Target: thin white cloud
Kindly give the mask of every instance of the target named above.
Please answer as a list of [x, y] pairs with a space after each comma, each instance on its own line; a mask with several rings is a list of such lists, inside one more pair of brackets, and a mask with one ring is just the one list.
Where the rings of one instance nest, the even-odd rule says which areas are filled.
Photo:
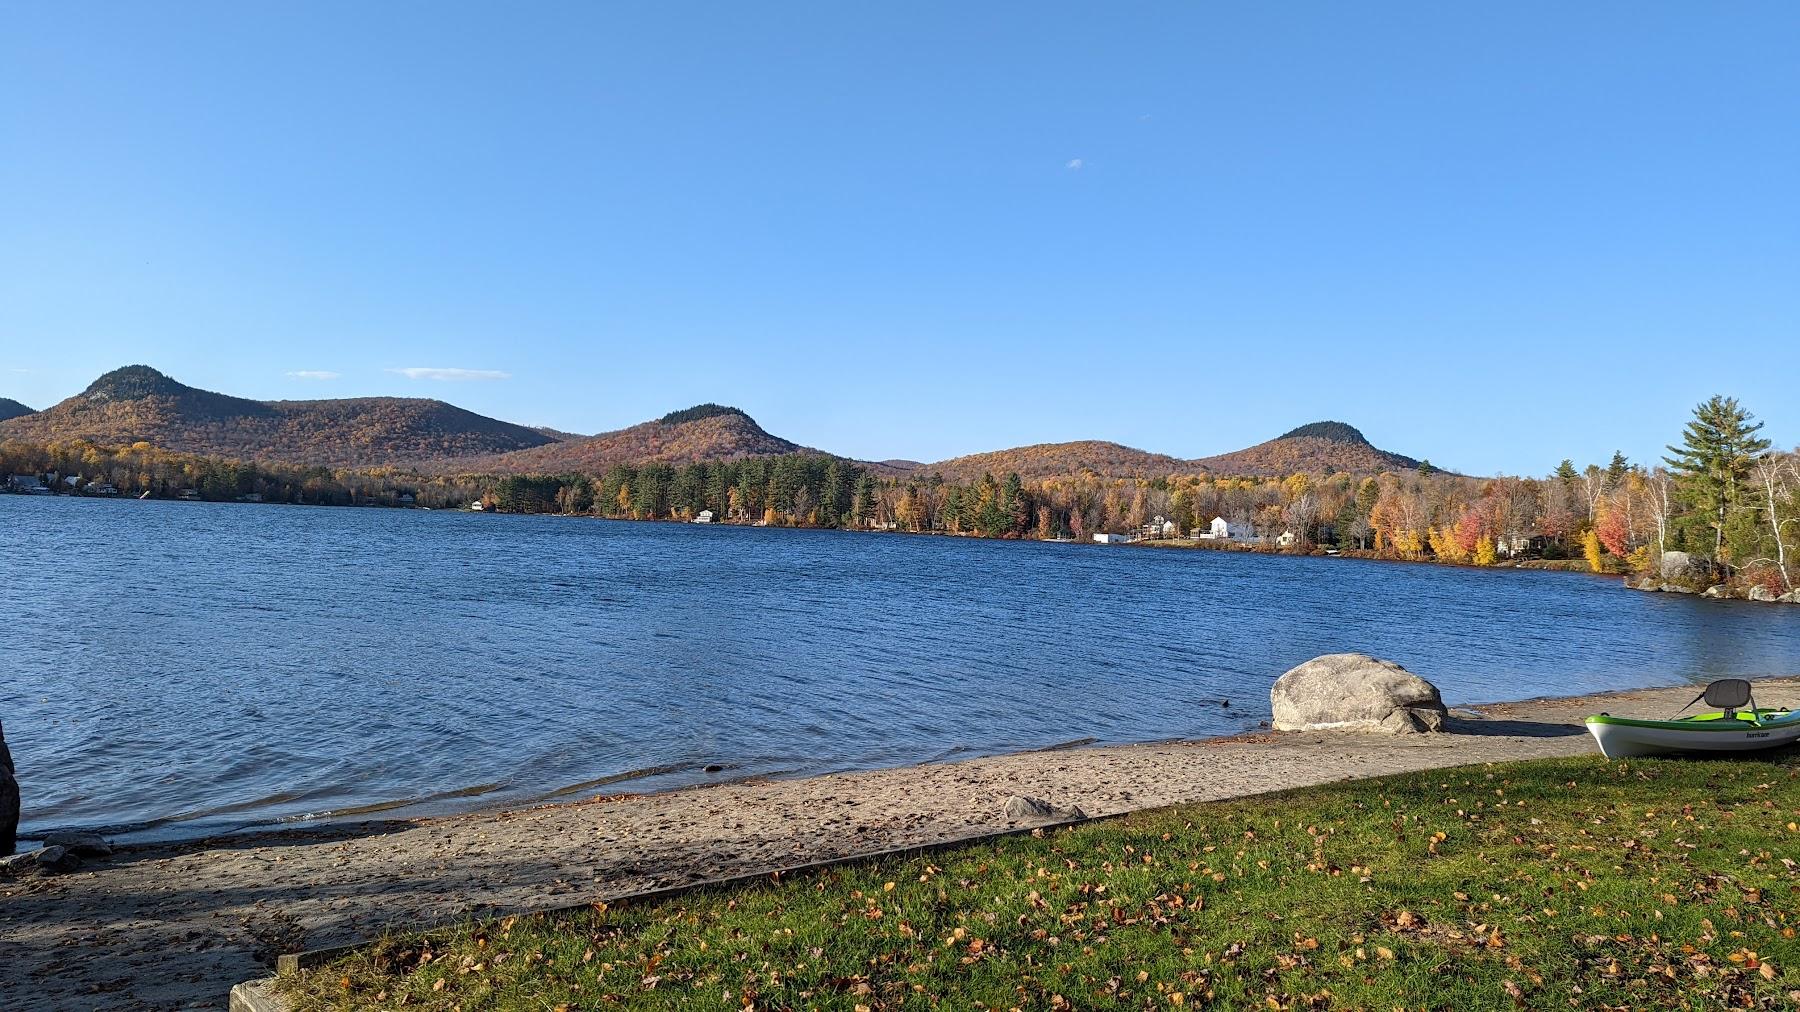
[[1075, 158], [1068, 161], [1065, 166], [1068, 170], [1077, 171], [1081, 170], [1084, 166], [1084, 161], [1080, 158]]
[[340, 373], [327, 370], [293, 370], [286, 373], [287, 377], [304, 380], [325, 381], [340, 379]]
[[425, 379], [439, 381], [475, 381], [502, 380], [510, 378], [510, 374], [503, 371], [459, 368], [419, 367], [407, 367], [387, 370], [405, 376], [410, 379]]

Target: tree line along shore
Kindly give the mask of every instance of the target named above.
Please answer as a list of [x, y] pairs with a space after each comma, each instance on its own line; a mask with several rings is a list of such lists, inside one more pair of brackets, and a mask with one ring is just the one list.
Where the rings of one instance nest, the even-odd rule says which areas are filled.
[[1088, 540], [1096, 533], [1180, 541], [1220, 518], [1236, 534], [1215, 544], [1288, 552], [1339, 551], [1378, 558], [1484, 566], [1563, 560], [1595, 572], [1630, 574], [1636, 587], [1792, 602], [1800, 572], [1800, 453], [1774, 450], [1753, 414], [1729, 397], [1702, 402], [1662, 461], [1646, 464], [1615, 454], [1607, 464], [1581, 467], [1566, 459], [1545, 477], [1469, 477], [1431, 468], [1368, 475], [1294, 473], [1283, 477], [1180, 474], [1127, 478], [1082, 474], [1023, 481], [1016, 473], [955, 482], [937, 473], [889, 475], [844, 459], [809, 452], [674, 464], [614, 465], [600, 474], [424, 476], [401, 468], [338, 469], [237, 461], [172, 452], [143, 443], [109, 448], [82, 441], [0, 443], [0, 470], [12, 490], [225, 501], [484, 509], [497, 512], [571, 514], [635, 520], [711, 520], [728, 523], [940, 534], [1006, 539]]

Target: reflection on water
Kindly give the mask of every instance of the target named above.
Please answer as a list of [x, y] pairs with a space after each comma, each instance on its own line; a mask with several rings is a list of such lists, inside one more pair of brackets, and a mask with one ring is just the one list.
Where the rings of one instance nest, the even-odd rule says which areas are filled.
[[1625, 592], [1616, 581], [1581, 576], [1185, 551], [405, 511], [0, 497], [0, 598], [8, 635], [0, 708], [25, 792], [25, 830], [84, 825], [172, 837], [333, 813], [423, 814], [586, 791], [654, 789], [724, 777], [823, 772], [1048, 746], [1085, 738], [1114, 742], [1237, 732], [1266, 717], [1269, 681], [1317, 653], [1356, 649], [1392, 658], [1436, 681], [1454, 703], [1800, 670], [1800, 613], [1782, 607]]

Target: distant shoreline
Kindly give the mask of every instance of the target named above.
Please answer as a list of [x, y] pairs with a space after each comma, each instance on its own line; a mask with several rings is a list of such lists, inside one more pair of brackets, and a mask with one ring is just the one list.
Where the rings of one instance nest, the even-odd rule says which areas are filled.
[[[1479, 571], [1507, 570], [1567, 573], [1620, 581], [1623, 589], [1635, 589], [1628, 584], [1629, 573], [1611, 570], [1594, 573], [1583, 559], [1504, 559], [1488, 565], [1428, 558], [1410, 558], [1364, 549], [1330, 549], [1318, 545], [1303, 551], [1227, 542], [1212, 542], [1191, 538], [1145, 538], [1107, 546], [1077, 539], [1022, 537], [992, 538], [966, 532], [848, 528], [720, 520], [698, 526], [734, 528], [834, 531], [847, 534], [928, 536], [983, 541], [1021, 541], [1089, 546], [1095, 548], [1124, 547], [1184, 551], [1203, 551], [1292, 558], [1313, 557], [1430, 566]], [[668, 517], [650, 518], [621, 517], [571, 512], [535, 512], [428, 506], [382, 502], [335, 503], [297, 503], [278, 500], [229, 500], [168, 496], [139, 497], [90, 495], [79, 492], [57, 491], [32, 495], [0, 489], [0, 495], [18, 495], [27, 499], [59, 498], [119, 501], [193, 502], [225, 505], [314, 506], [325, 508], [360, 508], [507, 516], [533, 516], [632, 523], [696, 525], [694, 520]], [[1741, 594], [1710, 594], [1710, 598], [1753, 601]]]

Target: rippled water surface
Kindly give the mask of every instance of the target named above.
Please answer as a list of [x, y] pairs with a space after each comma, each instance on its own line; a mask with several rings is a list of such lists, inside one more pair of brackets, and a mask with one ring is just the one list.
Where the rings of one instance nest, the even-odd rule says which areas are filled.
[[1088, 737], [1109, 743], [1236, 732], [1266, 717], [1271, 679], [1317, 653], [1356, 649], [1392, 658], [1436, 681], [1452, 703], [1701, 680], [1726, 674], [1800, 673], [1800, 612], [1775, 606], [1627, 592], [1615, 581], [1582, 576], [1205, 552], [409, 511], [0, 497], [0, 615], [5, 616], [0, 712], [24, 788], [24, 831], [91, 826], [140, 838], [183, 836], [332, 814], [421, 814], [584, 791], [640, 790], [742, 775], [811, 773], [1048, 746]]

